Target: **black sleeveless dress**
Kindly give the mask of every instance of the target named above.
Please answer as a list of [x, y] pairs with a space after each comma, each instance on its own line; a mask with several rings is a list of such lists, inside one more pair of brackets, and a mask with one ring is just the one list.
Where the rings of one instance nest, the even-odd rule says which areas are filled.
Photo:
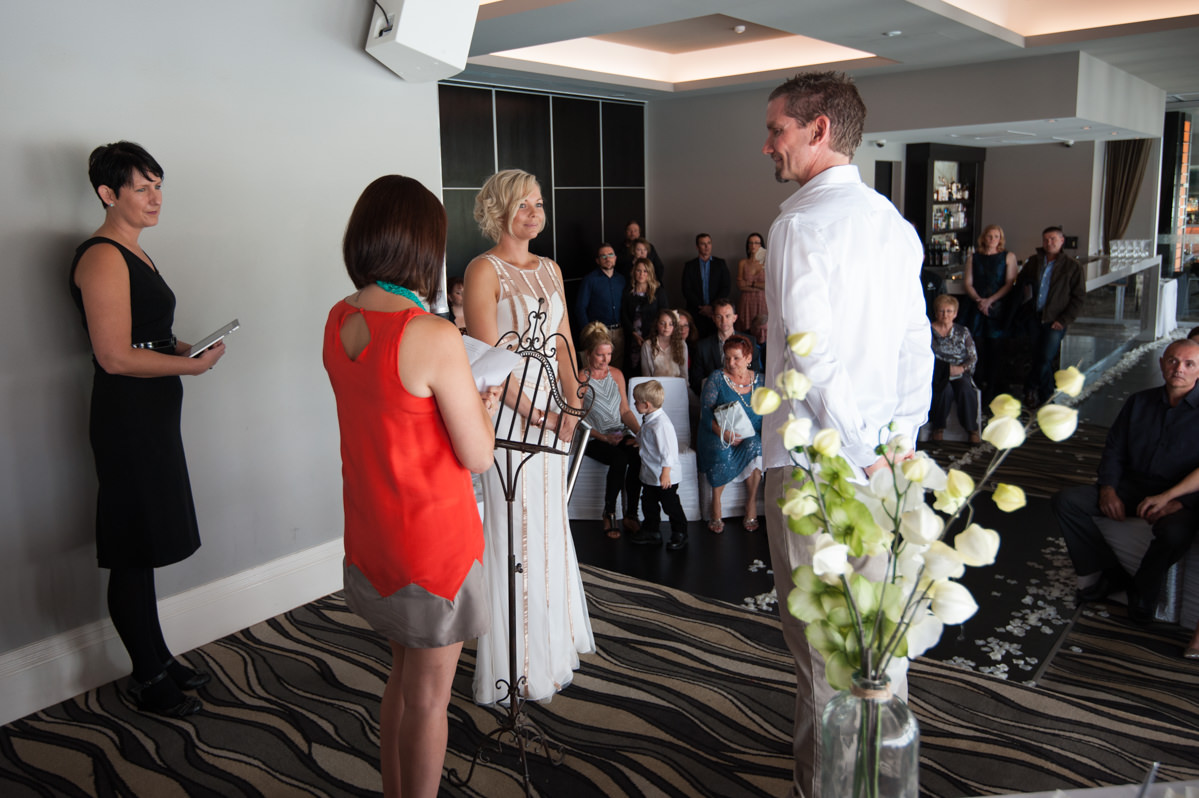
[[[98, 566], [103, 567], [158, 567], [181, 561], [196, 551], [201, 544], [180, 431], [183, 390], [179, 376], [136, 378], [105, 373], [93, 356], [94, 376], [89, 429], [99, 483], [96, 524]], [[170, 339], [176, 298], [159, 273], [117, 242], [97, 236], [79, 246], [70, 270], [70, 291], [87, 327], [81, 292], [73, 279], [79, 260], [88, 248], [99, 243], [113, 244], [123, 254], [129, 273], [132, 327], [130, 344]]]

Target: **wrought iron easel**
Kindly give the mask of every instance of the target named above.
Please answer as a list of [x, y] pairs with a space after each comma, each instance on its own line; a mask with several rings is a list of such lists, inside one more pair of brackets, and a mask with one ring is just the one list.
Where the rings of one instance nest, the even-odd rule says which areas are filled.
[[[551, 764], [558, 765], [564, 760], [565, 752], [561, 745], [549, 739], [527, 715], [522, 690], [527, 680], [524, 675], [517, 676], [516, 623], [516, 575], [524, 573], [523, 563], [517, 561], [514, 537], [514, 516], [517, 486], [524, 466], [535, 454], [569, 456], [579, 435], [573, 434], [570, 447], [561, 449], [559, 435], [568, 416], [581, 422], [593, 400], [591, 392], [579, 391], [580, 408], [566, 401], [557, 383], [553, 366], [560, 345], [566, 353], [577, 382], [574, 354], [566, 339], [558, 332], [546, 333], [545, 326], [548, 317], [544, 299], [539, 299], [537, 309], [529, 313], [529, 329], [523, 337], [514, 330], [501, 336], [497, 346], [512, 348], [523, 361], [519, 379], [514, 388], [515, 371], [504, 383], [503, 397], [517, 405], [508, 412], [497, 413], [495, 423], [496, 466], [499, 470], [507, 507], [508, 616], [508, 679], [497, 679], [496, 688], [507, 690], [508, 704], [499, 725], [478, 746], [465, 777], [459, 776], [456, 768], [447, 771], [447, 779], [459, 786], [467, 785], [480, 762], [487, 762], [490, 749], [502, 755], [506, 741], [515, 749], [520, 759], [525, 796], [530, 796], [528, 748], [538, 748]], [[542, 424], [535, 426], [525, 420], [518, 411], [522, 395], [544, 413]], [[551, 411], [558, 414], [552, 429], [546, 422]], [[501, 468], [501, 452], [505, 467]]]

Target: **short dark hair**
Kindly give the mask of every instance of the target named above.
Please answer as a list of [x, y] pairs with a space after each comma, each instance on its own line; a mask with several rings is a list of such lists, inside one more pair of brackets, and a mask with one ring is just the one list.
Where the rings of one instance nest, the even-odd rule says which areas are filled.
[[820, 115], [827, 116], [831, 123], [830, 148], [839, 153], [851, 157], [861, 143], [867, 109], [853, 81], [846, 73], [835, 71], [801, 73], [786, 81], [771, 92], [769, 101], [784, 96], [786, 114], [805, 126]]
[[738, 349], [742, 355], [746, 357], [752, 356], [753, 349], [748, 339], [744, 336], [740, 334], [733, 334], [724, 343], [722, 347], [723, 352], [727, 353], [732, 349]]
[[1187, 335], [1188, 338], [1194, 338], [1199, 335], [1199, 326], [1196, 326], [1189, 331]]
[[[88, 172], [90, 181], [98, 197], [100, 186], [108, 186], [118, 198], [122, 188], [131, 184], [135, 170], [149, 180], [161, 180], [164, 176], [164, 170], [151, 155], [138, 144], [126, 140], [100, 146], [93, 150], [88, 159]], [[101, 198], [102, 206], [106, 205]]]
[[726, 306], [736, 311], [734, 303], [728, 297], [719, 297], [712, 301], [711, 306], [715, 313], [716, 308]]
[[376, 179], [363, 191], [350, 216], [343, 241], [343, 254], [347, 271], [356, 287], [360, 289], [378, 279], [407, 287], [425, 298], [436, 288], [444, 260], [447, 225], [446, 211], [437, 197], [415, 179], [398, 175], [388, 175]]
[[711, 238], [710, 234], [703, 232], [696, 234], [695, 242], [698, 246], [700, 239], [705, 238]]
[[605, 247], [613, 250], [613, 253], [615, 253], [615, 248], [610, 243], [606, 242], [602, 242], [597, 246], [596, 251], [596, 256], [598, 257], [601, 250], [605, 248]]
[[1064, 231], [1062, 227], [1054, 225], [1046, 228], [1042, 231], [1042, 236], [1051, 232], [1056, 232], [1064, 236]]

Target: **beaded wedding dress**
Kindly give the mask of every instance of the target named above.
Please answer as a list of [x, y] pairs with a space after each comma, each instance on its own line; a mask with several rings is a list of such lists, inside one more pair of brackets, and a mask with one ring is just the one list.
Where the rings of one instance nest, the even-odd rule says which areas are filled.
[[[514, 550], [524, 572], [516, 575], [516, 659], [518, 675], [528, 678], [522, 694], [527, 700], [548, 700], [570, 682], [580, 663], [578, 655], [596, 651], [567, 514], [567, 456], [536, 453], [520, 469], [512, 510]], [[483, 561], [492, 611], [491, 632], [479, 638], [473, 687], [476, 703], [489, 704], [507, 700], [507, 688], [496, 688], [497, 679], [508, 680], [508, 503], [505, 497], [507, 453], [502, 447], [496, 451], [497, 464], [483, 476], [485, 551]], [[501, 335], [514, 330], [522, 337], [520, 348], [526, 347], [531, 317], [542, 298], [547, 316], [540, 329], [544, 337], [534, 345], [565, 345], [560, 339], [544, 340], [557, 330], [565, 314], [563, 286], [553, 263], [541, 257], [536, 268], [522, 269], [488, 254], [500, 282], [497, 329]], [[505, 407], [500, 412], [497, 437], [536, 440], [536, 430], [526, 438], [525, 420]], [[541, 410], [554, 410], [546, 379], [537, 390], [526, 384], [526, 393]], [[513, 468], [519, 467], [523, 453], [512, 452]], [[538, 369], [529, 368], [527, 382], [534, 382]], [[514, 380], [525, 374], [523, 367], [515, 372]], [[554, 440], [548, 430], [544, 440]]]

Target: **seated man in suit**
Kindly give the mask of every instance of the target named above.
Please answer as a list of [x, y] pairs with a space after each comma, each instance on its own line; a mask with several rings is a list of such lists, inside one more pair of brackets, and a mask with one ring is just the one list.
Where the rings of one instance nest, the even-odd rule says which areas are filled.
[[688, 261], [684, 266], [681, 283], [686, 308], [695, 320], [701, 338], [712, 334], [715, 330], [712, 305], [714, 300], [730, 296], [731, 290], [730, 274], [726, 263], [723, 259], [712, 256], [712, 240], [709, 234], [701, 233], [696, 236], [696, 246], [699, 257]]
[[[702, 383], [712, 372], [723, 367], [723, 349], [725, 341], [735, 333], [735, 323], [738, 317], [731, 301], [725, 298], [718, 298], [712, 302], [714, 324], [717, 328], [713, 334], [701, 339], [690, 353], [690, 361], [688, 377], [691, 388], [698, 396], [702, 391]], [[752, 347], [751, 369], [758, 373], [762, 370], [760, 349], [755, 341], [747, 337]]]
[[[1096, 581], [1079, 591], [1080, 601], [1098, 601], [1119, 590], [1127, 591], [1130, 618], [1141, 623], [1150, 622], [1164, 576], [1171, 565], [1185, 555], [1194, 540], [1199, 522], [1199, 493], [1191, 493], [1164, 501], [1161, 494], [1172, 491], [1199, 463], [1199, 343], [1185, 339], [1170, 344], [1159, 362], [1166, 385], [1136, 393], [1129, 398], [1109, 432], [1099, 467], [1097, 485], [1065, 488], [1053, 497], [1053, 507], [1078, 575], [1082, 577], [1098, 573]], [[1126, 574], [1093, 520], [1100, 515], [1119, 521], [1136, 514], [1152, 524], [1153, 538], [1134, 576]]]

